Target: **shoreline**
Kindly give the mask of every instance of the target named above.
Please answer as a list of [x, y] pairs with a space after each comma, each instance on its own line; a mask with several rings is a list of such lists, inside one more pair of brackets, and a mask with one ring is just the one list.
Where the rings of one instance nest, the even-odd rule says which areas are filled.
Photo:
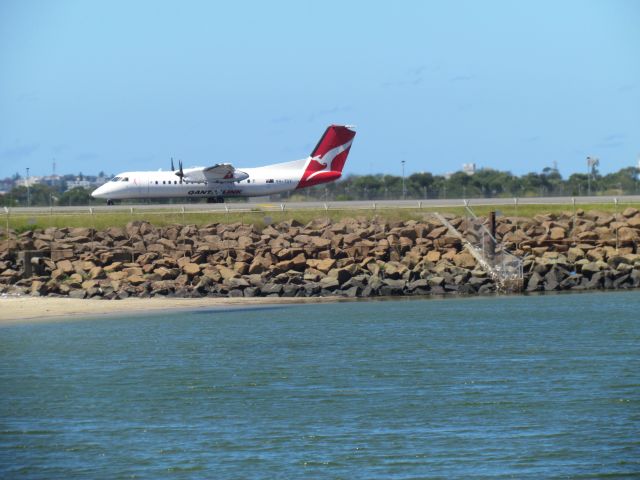
[[96, 299], [80, 299], [56, 297], [8, 296], [0, 298], [0, 326], [33, 322], [42, 322], [67, 318], [71, 320], [84, 316], [95, 318], [101, 318], [126, 314], [138, 315], [145, 313], [156, 313], [169, 310], [173, 312], [211, 308], [237, 308], [271, 306], [290, 304], [306, 304], [331, 303], [349, 300], [341, 297], [287, 298], [280, 297], [232, 298], [168, 298], [164, 297], [144, 298], [131, 298], [113, 301], [107, 301]]
[[338, 296], [316, 297], [288, 297], [221, 298], [217, 297], [189, 298], [149, 297], [107, 301], [99, 299], [77, 299], [66, 297], [0, 296], [0, 327], [20, 324], [67, 320], [75, 320], [79, 318], [95, 319], [126, 315], [136, 316], [146, 314], [155, 314], [167, 311], [174, 313], [212, 309], [241, 309], [271, 307], [286, 305], [318, 304], [352, 302], [371, 302], [425, 300], [441, 300], [494, 298], [533, 297], [553, 295], [592, 295], [638, 291], [638, 289], [616, 290], [547, 291], [508, 293], [493, 293], [482, 295], [436, 295], [372, 297], [364, 298], [350, 298]]

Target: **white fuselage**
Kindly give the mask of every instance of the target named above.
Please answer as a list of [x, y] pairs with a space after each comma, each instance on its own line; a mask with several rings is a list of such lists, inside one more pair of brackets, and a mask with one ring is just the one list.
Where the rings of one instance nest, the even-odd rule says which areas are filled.
[[172, 171], [134, 171], [121, 173], [92, 193], [93, 197], [113, 200], [143, 198], [167, 198], [176, 197], [199, 198], [264, 196], [294, 190], [298, 187], [301, 175], [310, 159], [306, 159], [255, 168], [243, 168], [239, 170], [248, 174], [248, 178], [240, 181], [188, 181], [189, 172], [200, 168], [184, 169], [185, 178], [181, 184], [179, 177]]

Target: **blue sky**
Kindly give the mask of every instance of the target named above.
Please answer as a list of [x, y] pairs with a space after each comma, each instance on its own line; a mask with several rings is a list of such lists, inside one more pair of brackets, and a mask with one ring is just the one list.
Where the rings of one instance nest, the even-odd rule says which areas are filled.
[[190, 166], [227, 162], [249, 167], [301, 158], [308, 154], [328, 123], [357, 124], [358, 132], [345, 173], [401, 173], [400, 160], [406, 160], [406, 173], [421, 171], [442, 173], [459, 170], [464, 162], [521, 174], [557, 164], [563, 175], [586, 170], [586, 155], [599, 156], [603, 173], [637, 164], [640, 153], [640, 2], [632, 0], [583, 1], [303, 2], [0, 1], [0, 179], [29, 167], [32, 175], [50, 174], [54, 157], [58, 173], [167, 169], [171, 155]]

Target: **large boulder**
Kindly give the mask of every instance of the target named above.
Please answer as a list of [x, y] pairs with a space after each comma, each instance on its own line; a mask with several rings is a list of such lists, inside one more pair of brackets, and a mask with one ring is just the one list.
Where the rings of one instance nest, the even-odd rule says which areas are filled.
[[328, 258], [326, 259], [307, 259], [306, 262], [307, 267], [320, 271], [326, 274], [335, 266], [336, 262], [334, 259]]
[[322, 278], [319, 283], [322, 289], [328, 291], [333, 291], [339, 288], [340, 284], [340, 281], [335, 277], [325, 276], [327, 277]]
[[64, 260], [58, 261], [56, 265], [57, 269], [61, 270], [64, 274], [70, 274], [76, 271], [71, 261], [66, 259]]
[[249, 274], [259, 274], [268, 271], [273, 264], [274, 264], [275, 260], [269, 253], [264, 255], [259, 255], [254, 257], [253, 260], [249, 266], [248, 271]]
[[182, 270], [186, 275], [190, 276], [194, 276], [199, 274], [201, 269], [199, 265], [194, 263], [188, 262], [190, 263], [184, 263], [182, 266]]
[[229, 268], [223, 265], [219, 265], [217, 268], [221, 276], [225, 281], [234, 278], [240, 277], [240, 274], [232, 269]]
[[526, 291], [531, 292], [536, 291], [541, 289], [543, 285], [544, 277], [539, 274], [539, 273], [534, 271], [528, 279], [526, 283]]
[[153, 270], [153, 272], [157, 277], [161, 281], [171, 280], [176, 278], [179, 274], [180, 271], [175, 268], [159, 267]]
[[135, 286], [140, 285], [146, 282], [146, 279], [141, 275], [135, 274], [130, 276], [126, 279], [128, 283]]
[[337, 279], [340, 285], [342, 285], [348, 281], [352, 277], [352, 273], [349, 268], [334, 268], [327, 273], [327, 277], [333, 278]]
[[549, 238], [554, 241], [563, 240], [566, 238], [566, 232], [564, 228], [557, 226], [556, 227], [552, 227], [549, 232]]
[[385, 278], [394, 279], [401, 279], [408, 270], [407, 266], [399, 262], [391, 261], [384, 264], [384, 274]]
[[628, 227], [622, 227], [617, 230], [617, 240], [621, 243], [633, 243], [637, 242], [639, 237], [636, 229]]
[[476, 267], [476, 261], [474, 257], [468, 252], [464, 251], [457, 254], [453, 256], [453, 261], [456, 266], [467, 269], [472, 269]]

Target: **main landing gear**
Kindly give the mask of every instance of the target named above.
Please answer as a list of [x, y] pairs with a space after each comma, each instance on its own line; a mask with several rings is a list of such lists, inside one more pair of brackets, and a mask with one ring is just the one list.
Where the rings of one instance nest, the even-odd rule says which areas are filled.
[[207, 203], [224, 203], [224, 197], [220, 196], [216, 196], [218, 197], [208, 197], [207, 199]]
[[107, 199], [107, 203], [106, 201], [107, 206], [112, 206], [114, 205], [114, 201], [111, 199]]

